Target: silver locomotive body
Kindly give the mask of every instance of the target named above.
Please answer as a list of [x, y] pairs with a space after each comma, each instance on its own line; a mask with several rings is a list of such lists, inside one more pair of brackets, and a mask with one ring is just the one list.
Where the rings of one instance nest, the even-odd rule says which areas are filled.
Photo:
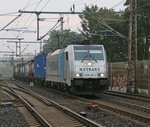
[[102, 90], [102, 89], [108, 85], [108, 70], [106, 57], [106, 53], [104, 47], [101, 45], [68, 45], [65, 49], [57, 50], [51, 54], [48, 54], [46, 64], [46, 81], [52, 86], [56, 86], [61, 89], [66, 89], [66, 88], [72, 92], [94, 92]]

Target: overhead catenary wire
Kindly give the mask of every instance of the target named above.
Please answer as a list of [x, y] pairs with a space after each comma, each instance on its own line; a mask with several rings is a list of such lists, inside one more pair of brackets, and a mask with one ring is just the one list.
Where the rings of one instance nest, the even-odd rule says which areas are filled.
[[[32, 25], [28, 25], [28, 29], [30, 26]], [[49, 1], [50, 0], [46, 1], [49, 2]], [[90, 0], [85, 0], [88, 1]], [[31, 24], [33, 23], [32, 21]], [[28, 3], [27, 5], [29, 5]], [[29, 1], [28, 0], [28, 2], [29, 2]], [[45, 3], [45, 5], [46, 5], [46, 4]], [[43, 8], [44, 8], [44, 7], [43, 6]]]
[[47, 2], [49, 2], [48, 0]]
[[[38, 4], [35, 9], [36, 11], [37, 8], [43, 0], [40, 0], [38, 3]], [[26, 26], [26, 25], [30, 19], [31, 15], [25, 23], [23, 27], [22, 28], [25, 26]], [[28, 7], [29, 3], [29, 0], [28, 2], [24, 9], [23, 10], [27, 7]], [[2, 30], [8, 26], [9, 24], [2, 29]], [[17, 37], [21, 36], [19, 35], [18, 33]], [[43, 8], [44, 8], [47, 3], [46, 3]], [[19, 31], [19, 32], [20, 33], [22, 30]], [[26, 32], [28, 30], [23, 31]], [[15, 14], [13, 13], [11, 13], [11, 14]], [[18, 24], [15, 25], [18, 26]], [[23, 14], [18, 14], [21, 15]], [[48, 0], [48, 1], [49, 1], [50, 0]], [[8, 13], [7, 12], [7, 14], [8, 14]], [[29, 26], [28, 27], [29, 29]], [[9, 14], [10, 14], [10, 13], [9, 13]]]
[[[114, 29], [101, 19], [97, 17], [96, 18], [94, 17], [90, 17], [90, 19], [94, 19], [102, 25], [99, 25], [97, 26], [103, 29], [100, 31], [101, 33], [108, 32], [112, 34], [113, 35], [107, 35], [108, 36], [114, 36], [115, 35], [125, 39], [126, 39], [128, 38]], [[95, 33], [90, 32], [90, 34], [96, 35], [95, 34]], [[105, 36], [106, 36], [106, 35], [105, 35]]]
[[[29, 29], [34, 22], [34, 20], [32, 20], [32, 23], [30, 19], [28, 22], [25, 26], [28, 26], [28, 28], [25, 29]], [[31, 3], [34, 9], [34, 6], [33, 6], [35, 3], [33, 4], [31, 2], [29, 3], [29, 1], [32, 1], [32, 0], [28, 0], [28, 2], [27, 4], [23, 10], [24, 10], [30, 6], [31, 6]], [[86, 0], [89, 4], [90, 0]], [[81, 0], [83, 3], [85, 0]], [[56, 27], [58, 27], [58, 23], [57, 26], [55, 27], [56, 30]], [[20, 33], [24, 31], [20, 31]], [[27, 30], [25, 30], [25, 32], [24, 33], [26, 32]], [[36, 5], [37, 5], [37, 2], [36, 2]], [[18, 24], [18, 27], [20, 24]], [[28, 24], [31, 24], [31, 25], [28, 25]], [[38, 0], [38, 2], [40, 1]], [[39, 6], [40, 8], [41, 6]], [[16, 34], [15, 32], [14, 34]], [[24, 15], [21, 15], [24, 16]], [[94, 0], [93, 0], [94, 1]], [[47, 1], [48, 2], [48, 1]], [[41, 5], [41, 4], [40, 4]], [[44, 8], [44, 7], [43, 7]], [[31, 18], [32, 18], [32, 17]], [[21, 19], [21, 18], [20, 19]], [[18, 20], [17, 21], [18, 21]]]
[[106, 23], [100, 19], [98, 19], [96, 20], [107, 28], [111, 30], [110, 32], [117, 35], [118, 36], [122, 38], [128, 39], [127, 38], [127, 37], [117, 31], [111, 27]]
[[[28, 7], [30, 2], [32, 1], [30, 0], [28, 0], [27, 4], [26, 5], [23, 9], [24, 10]], [[20, 21], [16, 22], [15, 28], [17, 28], [20, 22], [18, 22]], [[22, 28], [23, 28], [23, 27], [22, 26]], [[26, 27], [26, 29], [27, 29], [27, 28]], [[19, 30], [19, 32], [20, 32], [20, 31]]]
[[[30, 14], [29, 18], [27, 20], [24, 24], [23, 27], [25, 27], [28, 22], [33, 14]], [[40, 0], [37, 5], [34, 9], [34, 11], [38, 8], [39, 4], [43, 1], [41, 0]], [[29, 28], [33, 21], [32, 19], [32, 21], [28, 27]], [[34, 18], [34, 20], [35, 20], [35, 19]]]
[[109, 9], [112, 9], [118, 6], [124, 2], [126, 0], [122, 0], [116, 4]]
[[[20, 15], [16, 15], [18, 16], [15, 18], [5, 26], [0, 30], [1, 32], [3, 30], [11, 24], [17, 19], [20, 17], [21, 17], [22, 14], [18, 14]], [[1, 14], [0, 16], [8, 15], [13, 14], [19, 13], [17, 12], [11, 12], [13, 13], [9, 13]], [[26, 23], [25, 23], [23, 27], [25, 26], [29, 19], [28, 19]], [[19, 37], [19, 35], [16, 36]], [[39, 0], [41, 1], [43, 0]], [[29, 1], [28, 0], [28, 2], [29, 2]], [[39, 4], [38, 3], [38, 5], [39, 5]], [[38, 7], [38, 6], [37, 5], [37, 7]], [[24, 7], [24, 9], [25, 9], [25, 8]]]
[[29, 2], [30, 4], [31, 0], [28, 0], [27, 4], [26, 5], [23, 9], [24, 10], [29, 7]]
[[[87, 3], [89, 0], [77, 0], [75, 1], [74, 2], [75, 5], [81, 4], [80, 5], [84, 3], [86, 6], [87, 6], [92, 5], [98, 1], [96, 0], [92, 1], [94, 0], [90, 0], [92, 2], [88, 5], [87, 4]], [[111, 19], [104, 19], [107, 20], [119, 22], [123, 22], [127, 20], [122, 19], [124, 20]], [[122, 0], [118, 3], [116, 4], [111, 8], [115, 8], [114, 7], [118, 6], [123, 3], [124, 0]], [[109, 13], [108, 11], [107, 13]], [[118, 12], [117, 11], [117, 13], [118, 13]], [[119, 11], [119, 13], [120, 13], [120, 12]], [[121, 13], [122, 13], [122, 12], [121, 11]], [[67, 21], [67, 23], [68, 23], [68, 22]]]
[[[27, 20], [22, 27], [25, 27], [26, 25], [29, 21], [32, 15], [32, 13]], [[36, 10], [40, 4], [43, 0], [40, 0], [34, 10]], [[26, 7], [27, 8], [29, 5], [29, 0], [27, 4], [23, 9], [24, 11]], [[35, 19], [34, 18], [30, 24], [29, 24], [27, 28], [29, 28]], [[25, 30], [21, 33], [25, 33], [27, 31]], [[16, 35], [19, 36], [19, 35], [20, 34]]]
[[[21, 30], [17, 31], [20, 33], [21, 31], [22, 33], [29, 32], [36, 33], [36, 31], [27, 30], [32, 24], [34, 22], [35, 18], [34, 18], [29, 25], [28, 25], [26, 30]], [[36, 10], [40, 4], [43, 0], [40, 0], [34, 10]], [[26, 22], [25, 22], [24, 26], [26, 26], [26, 25], [29, 21], [32, 15], [32, 13]], [[43, 10], [48, 3], [50, 1], [48, 0], [42, 9]], [[29, 0], [28, 3], [26, 6], [23, 10], [27, 7], [29, 6]], [[18, 37], [22, 34], [18, 34], [17, 37]], [[26, 48], [25, 49], [26, 51]]]
[[[48, 0], [44, 6], [42, 7], [41, 11], [46, 7], [50, 0]], [[35, 20], [35, 17], [28, 26], [28, 29], [30, 27]], [[40, 1], [34, 10], [35, 11], [39, 5], [43, 0], [40, 0]], [[25, 30], [22, 32], [25, 33], [27, 31]], [[25, 23], [24, 27], [26, 25]], [[32, 15], [31, 13], [31, 15], [30, 18]]]
[[25, 48], [20, 52], [19, 56], [26, 50], [29, 45], [27, 44]]

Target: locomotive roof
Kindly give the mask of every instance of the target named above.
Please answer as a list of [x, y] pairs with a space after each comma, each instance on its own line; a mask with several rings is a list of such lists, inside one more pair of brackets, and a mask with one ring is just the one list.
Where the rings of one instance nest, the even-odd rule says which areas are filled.
[[47, 53], [49, 54], [46, 56], [51, 56], [57, 54], [59, 54], [60, 51], [65, 49], [69, 47], [80, 46], [104, 46], [102, 45], [87, 45], [75, 44], [70, 44], [72, 45], [67, 45], [66, 47], [62, 49], [58, 49], [51, 53]]

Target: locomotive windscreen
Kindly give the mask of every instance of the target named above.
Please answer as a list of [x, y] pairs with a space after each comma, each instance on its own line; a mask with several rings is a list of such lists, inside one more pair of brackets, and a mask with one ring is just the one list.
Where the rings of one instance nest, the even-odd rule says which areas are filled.
[[84, 46], [74, 46], [74, 52], [75, 60], [104, 60], [103, 51], [103, 50], [102, 46], [90, 46], [92, 45], [88, 46], [86, 45]]

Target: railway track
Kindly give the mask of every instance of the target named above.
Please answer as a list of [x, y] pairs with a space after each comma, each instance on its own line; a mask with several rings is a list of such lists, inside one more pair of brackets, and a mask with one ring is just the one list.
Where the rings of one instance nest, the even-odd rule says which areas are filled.
[[99, 108], [106, 111], [118, 116], [129, 121], [131, 121], [137, 123], [141, 125], [148, 126], [150, 125], [150, 108], [138, 106], [133, 104], [117, 101], [113, 101], [109, 102], [98, 100], [93, 100], [91, 101], [92, 103], [88, 105], [88, 108], [92, 108], [92, 106], [94, 110], [98, 110], [98, 108]]
[[14, 87], [10, 86], [12, 87], [10, 88], [14, 95], [18, 97], [19, 99], [23, 100], [23, 102], [34, 115], [40, 122], [43, 125], [41, 126], [52, 127], [89, 127], [102, 127], [101, 125], [94, 122], [76, 113], [65, 107], [60, 105], [57, 103], [42, 96], [39, 96], [39, 95], [28, 90], [19, 88], [15, 86], [16, 87], [12, 86]]
[[[17, 107], [22, 114], [28, 124], [29, 127], [38, 127], [43, 126], [39, 123], [41, 122], [37, 120], [32, 114], [32, 111], [31, 113], [25, 105], [24, 102], [20, 100], [16, 95], [15, 97], [15, 93], [11, 90], [8, 88], [3, 86], [2, 88], [1, 86], [1, 88], [3, 92], [4, 93], [10, 97], [10, 99], [7, 99], [6, 101], [6, 99], [1, 102], [0, 105], [2, 107]], [[10, 120], [9, 122], [11, 122]]]
[[[86, 106], [87, 109], [91, 109], [97, 111], [100, 109], [107, 111], [126, 119], [127, 120], [132, 121], [145, 126], [149, 126], [150, 124], [150, 108], [145, 106], [141, 106], [137, 104], [134, 104], [123, 101], [117, 100], [113, 100], [112, 96], [109, 98], [112, 98], [106, 101], [102, 101], [100, 97], [100, 99], [96, 99], [92, 100], [79, 97], [70, 95], [65, 95], [66, 96], [72, 96], [73, 98], [77, 98], [78, 100], [82, 100], [86, 102], [88, 102]], [[133, 96], [129, 94], [125, 95], [122, 93], [118, 93], [120, 94], [116, 94], [116, 96], [118, 96], [122, 95], [123, 98], [122, 99], [126, 98], [130, 98], [130, 99], [139, 101], [149, 103], [149, 101], [150, 101], [148, 97], [144, 98], [143, 96]], [[115, 95], [112, 91], [113, 94], [111, 94], [111, 92], [106, 91], [108, 92], [104, 92], [104, 94], [114, 95], [115, 97]], [[65, 94], [64, 93], [55, 91], [55, 92], [63, 95]]]
[[[113, 99], [114, 97], [113, 103], [115, 103], [119, 105], [121, 105], [125, 107], [127, 107], [133, 109], [134, 109], [145, 112], [150, 113], [150, 105], [149, 101], [150, 103], [150, 98], [148, 97], [141, 96], [137, 95], [129, 94], [124, 94], [119, 92], [118, 94], [118, 92], [110, 91], [105, 91], [103, 95], [104, 97], [105, 95], [108, 96], [107, 98], [111, 96]], [[127, 99], [127, 102], [121, 100], [124, 99], [124, 100]], [[129, 99], [129, 103], [128, 101]]]
[[[130, 94], [126, 94], [115, 92], [109, 91], [105, 91], [104, 94], [102, 94], [98, 95], [100, 99], [96, 99], [91, 101], [92, 103], [100, 106], [104, 108], [105, 109], [110, 110], [113, 114], [120, 115], [120, 116], [126, 118], [124, 119], [129, 119], [130, 121], [134, 121], [140, 124], [141, 125], [147, 126], [149, 127], [150, 125], [150, 109], [149, 105], [150, 99], [149, 97], [139, 96], [134, 95], [134, 96]], [[129, 100], [126, 100], [127, 99]]]
[[[68, 98], [67, 102], [66, 104], [65, 101], [63, 104], [61, 101], [61, 105], [67, 107], [67, 103], [70, 103], [72, 103], [71, 101], [72, 100], [74, 100], [76, 102], [81, 101], [85, 104], [86, 110], [87, 111], [91, 113], [89, 114], [95, 114], [96, 111], [96, 116], [96, 117], [92, 117], [95, 115], [92, 116], [88, 115], [88, 118], [92, 118], [92, 120], [97, 121], [97, 117], [101, 117], [98, 115], [103, 111], [107, 112], [108, 114], [112, 114], [114, 117], [114, 115], [126, 121], [135, 123], [140, 126], [149, 127], [150, 125], [150, 109], [146, 107], [141, 107], [143, 106], [135, 105], [130, 103], [122, 102], [124, 101], [113, 100], [113, 98], [109, 99], [105, 101], [103, 101], [100, 99], [87, 99], [79, 97], [73, 96], [71, 96], [72, 99], [70, 100]], [[69, 96], [71, 95], [63, 95], [63, 93], [62, 92], [61, 96]], [[68, 99], [69, 101], [71, 102], [68, 102]], [[57, 94], [59, 94], [58, 92]], [[65, 98], [67, 97], [63, 97]]]
[[121, 97], [128, 98], [134, 100], [145, 102], [150, 103], [150, 97], [146, 96], [141, 96], [137, 94], [130, 94], [118, 92], [112, 91], [104, 91], [104, 94], [116, 96]]

